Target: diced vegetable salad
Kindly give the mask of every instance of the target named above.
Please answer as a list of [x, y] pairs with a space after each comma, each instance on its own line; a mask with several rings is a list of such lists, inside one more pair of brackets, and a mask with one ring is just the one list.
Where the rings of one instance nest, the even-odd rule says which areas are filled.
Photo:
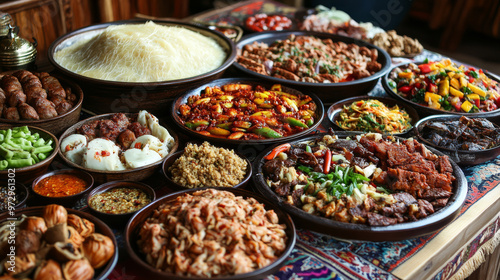
[[440, 61], [428, 62], [418, 65], [411, 63], [404, 68], [396, 68], [391, 74], [389, 82], [390, 87], [399, 95], [416, 103], [436, 109], [452, 112], [472, 113], [489, 112], [497, 109], [500, 105], [500, 87], [498, 82], [487, 77], [481, 69], [476, 69], [472, 67], [467, 67], [463, 65], [459, 66], [447, 59], [444, 59]]
[[52, 139], [46, 140], [41, 137], [38, 133], [32, 133], [27, 126], [22, 126], [4, 130], [0, 130], [0, 170], [11, 168], [19, 168], [33, 165], [47, 158], [51, 154], [54, 149]]

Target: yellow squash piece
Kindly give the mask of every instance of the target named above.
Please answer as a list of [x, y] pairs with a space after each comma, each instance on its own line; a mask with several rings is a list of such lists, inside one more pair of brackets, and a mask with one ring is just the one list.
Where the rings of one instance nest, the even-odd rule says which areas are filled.
[[447, 78], [439, 83], [439, 93], [441, 96], [445, 96], [449, 94], [450, 86], [449, 80]]
[[441, 95], [435, 94], [430, 92], [426, 92], [424, 99], [427, 102], [431, 101], [433, 103], [439, 103], [442, 97]]
[[486, 92], [477, 86], [472, 84], [468, 84], [468, 87], [475, 93], [483, 97], [487, 96], [486, 95]]
[[480, 98], [481, 97], [477, 94], [468, 94], [467, 97], [468, 99], [473, 100], [479, 100]]
[[463, 104], [462, 102], [461, 108], [464, 112], [468, 112], [472, 109], [473, 105], [474, 104], [472, 104], [468, 101], [466, 100]]
[[462, 98], [463, 98], [464, 94], [460, 91], [452, 87], [450, 87], [449, 90], [450, 90], [450, 94], [457, 97]]
[[398, 75], [398, 77], [402, 78], [406, 78], [409, 79], [413, 78], [413, 73], [411, 72], [399, 72]]
[[460, 89], [460, 82], [457, 80], [459, 79], [453, 78], [450, 81], [450, 86], [456, 89]]

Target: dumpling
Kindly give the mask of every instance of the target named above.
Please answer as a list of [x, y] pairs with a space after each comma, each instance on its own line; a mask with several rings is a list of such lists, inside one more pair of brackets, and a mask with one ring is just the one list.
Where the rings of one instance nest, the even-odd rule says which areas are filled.
[[131, 147], [137, 147], [136, 145], [137, 143], [141, 143], [141, 148], [144, 148], [145, 146], [149, 146], [149, 149], [158, 153], [161, 158], [163, 158], [168, 154], [169, 150], [165, 143], [160, 141], [159, 139], [154, 136], [150, 135], [143, 135], [139, 137], [131, 144]]
[[92, 169], [101, 170], [111, 171], [124, 170], [125, 168], [119, 157], [119, 153], [120, 149], [113, 141], [105, 139], [100, 138], [96, 138], [88, 143], [87, 148], [83, 156], [82, 166]]
[[138, 113], [138, 117], [137, 119], [140, 124], [147, 127], [151, 130], [151, 134], [156, 137], [162, 142], [166, 144], [166, 146], [170, 149], [174, 144], [174, 140], [173, 138], [167, 130], [167, 129], [159, 124], [159, 120], [153, 115], [144, 110], [143, 110]]
[[157, 162], [161, 160], [162, 158], [158, 153], [150, 149], [148, 144], [142, 149], [131, 148], [124, 152], [124, 158], [126, 163], [129, 168], [135, 168], [143, 166]]
[[87, 139], [84, 135], [78, 134], [72, 134], [64, 139], [60, 144], [60, 148], [63, 152], [67, 159], [79, 165], [81, 165], [84, 151], [85, 153], [87, 143]]

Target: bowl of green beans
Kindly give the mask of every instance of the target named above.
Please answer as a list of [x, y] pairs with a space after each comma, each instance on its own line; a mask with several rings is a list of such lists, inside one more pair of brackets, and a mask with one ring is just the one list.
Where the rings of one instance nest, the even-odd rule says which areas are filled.
[[45, 173], [57, 153], [59, 146], [57, 138], [51, 133], [43, 129], [30, 126], [19, 126], [15, 127], [7, 125], [0, 125], [0, 180], [4, 182], [13, 183], [21, 183], [26, 184], [30, 183], [39, 176]]

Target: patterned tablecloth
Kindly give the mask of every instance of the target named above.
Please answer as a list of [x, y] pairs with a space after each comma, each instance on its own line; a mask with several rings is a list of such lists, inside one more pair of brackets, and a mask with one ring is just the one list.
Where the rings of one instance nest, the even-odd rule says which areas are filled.
[[[500, 242], [500, 186], [500, 156], [493, 160], [480, 165], [463, 168], [468, 184], [468, 195], [460, 214], [454, 221], [434, 234], [417, 238], [395, 242], [359, 242], [336, 239], [330, 236], [303, 229], [298, 229], [298, 238], [296, 246], [284, 265], [278, 272], [267, 277], [268, 280], [277, 279], [405, 279], [461, 279], [473, 272], [496, 247]], [[276, 12], [289, 13], [294, 11], [290, 8], [264, 1], [255, 1], [233, 9], [228, 9], [196, 18], [211, 22], [223, 20], [227, 23], [237, 24], [249, 14], [260, 12]], [[122, 249], [120, 261], [108, 278], [113, 279], [141, 279], [141, 274], [133, 263], [125, 256], [126, 252]], [[439, 54], [426, 51], [413, 59], [417, 61], [426, 58], [433, 60], [441, 58]], [[380, 84], [369, 95], [382, 96], [386, 94]], [[322, 126], [325, 130], [331, 125], [326, 116]], [[405, 59], [392, 61], [394, 63], [405, 62]], [[121, 243], [120, 232], [116, 232]]]

